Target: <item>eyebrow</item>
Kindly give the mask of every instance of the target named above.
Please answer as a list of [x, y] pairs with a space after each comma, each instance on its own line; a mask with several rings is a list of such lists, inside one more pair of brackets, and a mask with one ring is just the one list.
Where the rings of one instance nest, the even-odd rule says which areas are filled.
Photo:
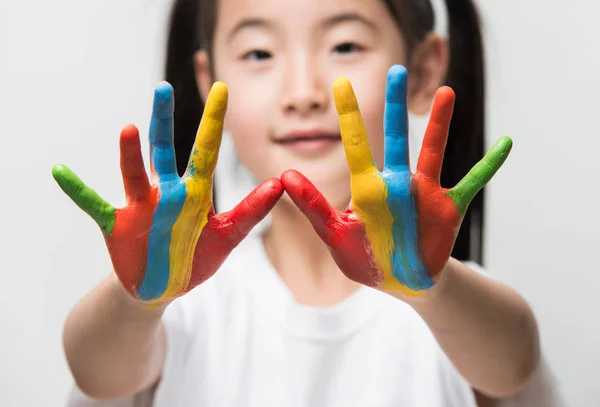
[[367, 26], [373, 30], [377, 31], [377, 25], [373, 22], [359, 13], [351, 12], [345, 12], [330, 16], [326, 18], [322, 21], [320, 25], [326, 28], [329, 28], [336, 25], [347, 22], [358, 22], [363, 24]]
[[[377, 26], [375, 23], [358, 13], [352, 12], [346, 12], [344, 13], [335, 14], [324, 19], [320, 24], [323, 28], [329, 28], [347, 22], [358, 22], [363, 24], [375, 31], [377, 31]], [[273, 26], [271, 22], [263, 18], [255, 17], [250, 18], [246, 18], [238, 22], [230, 32], [227, 38], [227, 42], [230, 42], [237, 33], [246, 28], [269, 28]]]
[[267, 28], [272, 26], [272, 23], [271, 23], [265, 19], [256, 17], [248, 18], [242, 20], [238, 22], [230, 32], [227, 39], [227, 42], [230, 42], [237, 33], [244, 29], [256, 27], [257, 28]]

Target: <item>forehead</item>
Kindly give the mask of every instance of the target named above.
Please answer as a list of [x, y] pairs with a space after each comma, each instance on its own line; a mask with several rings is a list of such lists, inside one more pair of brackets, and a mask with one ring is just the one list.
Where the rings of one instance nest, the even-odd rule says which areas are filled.
[[218, 15], [219, 25], [224, 29], [230, 28], [243, 19], [259, 18], [273, 21], [282, 26], [287, 27], [302, 25], [313, 25], [330, 16], [342, 13], [357, 13], [377, 22], [390, 18], [387, 8], [382, 0], [219, 0]]

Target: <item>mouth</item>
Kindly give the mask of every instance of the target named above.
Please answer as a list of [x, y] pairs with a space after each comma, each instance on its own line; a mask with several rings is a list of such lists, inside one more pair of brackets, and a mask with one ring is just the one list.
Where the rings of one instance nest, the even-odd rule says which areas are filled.
[[297, 152], [314, 153], [322, 152], [335, 146], [341, 142], [341, 137], [339, 133], [316, 129], [310, 129], [308, 130], [297, 130], [287, 133], [280, 137], [274, 139], [275, 144], [279, 145]]

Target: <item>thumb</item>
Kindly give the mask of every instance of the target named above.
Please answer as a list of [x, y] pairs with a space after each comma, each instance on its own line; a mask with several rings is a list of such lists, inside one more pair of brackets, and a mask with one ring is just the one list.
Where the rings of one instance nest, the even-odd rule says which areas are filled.
[[292, 200], [309, 221], [312, 225], [314, 229], [324, 242], [328, 244], [334, 236], [335, 226], [337, 222], [336, 210], [332, 207], [320, 191], [303, 175], [297, 171], [290, 170], [283, 173], [281, 177], [281, 181], [285, 190]]
[[231, 210], [215, 216], [217, 222], [223, 225], [222, 230], [226, 232], [231, 243], [235, 246], [241, 242], [250, 232], [273, 208], [283, 193], [283, 189], [280, 179], [273, 178], [266, 181], [257, 187], [251, 192], [239, 203]]

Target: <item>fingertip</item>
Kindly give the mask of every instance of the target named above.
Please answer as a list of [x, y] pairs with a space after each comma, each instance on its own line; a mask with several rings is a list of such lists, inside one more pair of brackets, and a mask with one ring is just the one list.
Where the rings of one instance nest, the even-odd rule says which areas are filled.
[[210, 116], [220, 118], [222, 119], [225, 115], [227, 107], [228, 99], [228, 88], [223, 82], [217, 81], [212, 86], [208, 96], [205, 108], [204, 114]]
[[210, 92], [213, 92], [224, 96], [227, 97], [228, 93], [228, 89], [224, 82], [218, 81], [216, 81], [212, 86]]
[[344, 77], [339, 77], [334, 83], [334, 98], [337, 110], [339, 115], [349, 113], [358, 110], [358, 103], [355, 96], [352, 86], [348, 78]]
[[65, 165], [61, 164], [57, 164], [53, 166], [52, 171], [52, 175], [57, 181], [60, 177], [61, 179], [67, 170], [68, 172], [68, 168]]
[[134, 133], [138, 133], [138, 131], [137, 127], [133, 124], [129, 123], [130, 124], [125, 125], [123, 129], [122, 130], [122, 134], [127, 133], [127, 134]]
[[70, 168], [63, 164], [56, 164], [52, 169], [52, 174], [54, 178], [58, 180], [60, 179], [64, 179], [75, 175], [70, 169]]
[[171, 116], [173, 112], [174, 106], [174, 92], [173, 88], [170, 83], [163, 81], [158, 84], [155, 89], [154, 95], [153, 108], [153, 113], [155, 117], [162, 118], [167, 118]]
[[291, 169], [283, 172], [280, 177], [281, 182], [284, 184], [293, 182], [299, 178], [303, 178], [302, 174], [300, 174], [297, 170]]
[[400, 65], [394, 65], [388, 70], [386, 86], [386, 100], [389, 102], [398, 102], [405, 101], [407, 97], [407, 81], [408, 71], [404, 66]]
[[301, 172], [292, 169], [284, 172], [281, 176], [282, 185], [286, 192], [294, 194], [306, 188], [314, 188], [314, 184], [305, 176]]
[[500, 138], [498, 142], [510, 149], [511, 149], [513, 145], [513, 139], [507, 136], [504, 136]]
[[52, 169], [52, 175], [55, 180], [63, 191], [67, 192], [75, 185], [80, 182], [79, 178], [65, 165], [61, 164], [56, 164]]
[[137, 127], [135, 125], [131, 124], [127, 124], [121, 131], [120, 136], [121, 141], [128, 141], [138, 139], [139, 141], [139, 131]]
[[432, 111], [432, 116], [437, 120], [450, 120], [453, 113], [454, 105], [456, 96], [454, 91], [451, 87], [447, 86], [441, 86], [436, 92], [434, 100], [434, 105]]
[[442, 86], [437, 90], [436, 94], [436, 98], [441, 98], [442, 100], [449, 101], [453, 103], [456, 97], [456, 95], [454, 91], [451, 87], [447, 86]]
[[393, 65], [389, 68], [387, 76], [388, 80], [393, 79], [406, 80], [408, 73], [408, 72], [407, 68], [403, 65], [399, 64], [394, 64], [396, 65]]
[[281, 196], [282, 195], [284, 191], [284, 187], [282, 181], [278, 178], [272, 177], [274, 178], [271, 178], [265, 182], [266, 187], [270, 189], [273, 196], [277, 198]]
[[141, 153], [141, 145], [138, 128], [131, 124], [130, 124], [123, 128], [120, 134], [120, 143], [121, 165], [122, 171], [124, 168], [126, 172], [140, 162], [142, 156]]
[[155, 94], [157, 98], [165, 99], [165, 100], [172, 96], [174, 92], [174, 90], [172, 86], [169, 82], [164, 81], [160, 81], [157, 85], [155, 89]]
[[340, 88], [351, 87], [351, 84], [348, 78], [343, 76], [339, 76], [334, 82], [334, 90]]
[[453, 89], [449, 86], [442, 86], [437, 90], [436, 95], [447, 98], [455, 98], [455, 93]]
[[511, 138], [507, 136], [503, 136], [494, 144], [491, 150], [495, 150], [500, 152], [503, 156], [508, 156], [508, 155], [512, 149], [513, 143], [512, 139]]

